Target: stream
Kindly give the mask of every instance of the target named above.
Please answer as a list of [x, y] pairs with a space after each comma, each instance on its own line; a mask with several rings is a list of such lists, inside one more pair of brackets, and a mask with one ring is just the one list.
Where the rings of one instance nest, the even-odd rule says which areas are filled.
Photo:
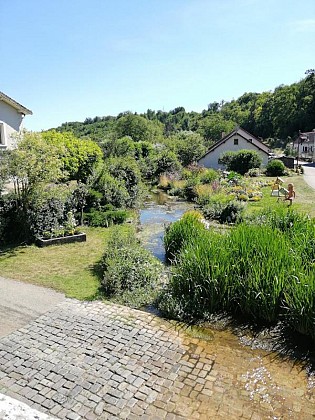
[[[216, 418], [233, 419], [241, 418], [256, 419], [315, 419], [315, 372], [310, 362], [300, 360], [296, 355], [294, 346], [288, 351], [285, 343], [286, 338], [277, 331], [264, 331], [257, 335], [253, 335], [248, 328], [236, 327], [230, 328], [229, 324], [224, 321], [208, 328], [180, 326], [174, 322], [174, 328], [179, 329], [191, 351], [188, 358], [205, 351], [214, 359], [213, 369], [217, 372], [217, 377], [209, 394], [208, 404], [219, 404]], [[163, 242], [164, 229], [166, 225], [179, 219], [185, 211], [193, 208], [192, 204], [174, 199], [162, 192], [158, 192], [149, 197], [140, 213], [140, 237], [146, 248], [151, 251], [154, 256], [165, 263], [165, 256]], [[230, 412], [220, 412], [220, 403], [225, 400], [231, 408]], [[181, 394], [184, 405], [186, 396]], [[200, 418], [206, 418], [200, 413]]]
[[165, 253], [163, 241], [165, 225], [174, 222], [179, 219], [184, 213], [186, 211], [194, 208], [192, 204], [182, 201], [177, 201], [175, 197], [173, 199], [161, 190], [150, 195], [145, 203], [143, 208], [140, 212], [140, 218], [141, 232], [140, 237], [144, 244], [145, 248], [152, 252], [154, 256], [163, 262], [165, 262]]

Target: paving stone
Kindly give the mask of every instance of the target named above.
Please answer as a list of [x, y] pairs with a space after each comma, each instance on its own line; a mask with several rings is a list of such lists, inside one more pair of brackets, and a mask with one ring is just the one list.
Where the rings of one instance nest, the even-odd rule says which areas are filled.
[[[186, 338], [184, 333], [176, 331], [173, 326], [148, 314], [115, 305], [105, 305], [100, 302], [80, 302], [68, 299], [53, 310], [33, 321], [27, 326], [0, 340], [0, 391], [10, 393], [47, 413], [67, 420], [80, 419], [84, 420], [105, 419], [187, 419], [234, 418], [269, 417], [276, 413], [281, 418], [290, 417], [293, 411], [301, 418], [312, 418], [315, 395], [312, 389], [291, 386], [289, 380], [283, 382], [281, 386], [271, 384], [275, 403], [273, 409], [269, 403], [264, 402], [258, 392], [252, 400], [250, 390], [244, 389], [248, 381], [238, 374], [234, 374], [233, 365], [238, 364], [243, 365], [245, 374], [258, 363], [249, 358], [247, 362], [236, 352], [231, 351], [229, 357], [221, 357], [220, 346], [214, 342], [207, 343], [191, 338]], [[287, 371], [291, 379], [298, 375], [293, 367]], [[295, 404], [298, 397], [299, 405]]]

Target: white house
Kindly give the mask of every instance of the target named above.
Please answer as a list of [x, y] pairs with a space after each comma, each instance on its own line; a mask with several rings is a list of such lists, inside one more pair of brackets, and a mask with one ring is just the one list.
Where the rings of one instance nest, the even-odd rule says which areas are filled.
[[32, 111], [23, 106], [8, 96], [1, 92], [0, 93], [0, 150], [7, 149], [12, 149], [14, 146], [14, 139], [12, 138], [12, 134], [19, 133], [22, 127], [22, 122], [25, 115], [32, 115]]
[[250, 150], [254, 150], [258, 152], [262, 159], [262, 166], [267, 165], [270, 153], [270, 149], [256, 137], [249, 133], [241, 127], [237, 127], [230, 133], [214, 144], [207, 152], [207, 153], [198, 160], [198, 164], [203, 166], [207, 168], [220, 169], [224, 169], [223, 165], [219, 163], [219, 159], [221, 155], [228, 151], [238, 151], [244, 149]]
[[313, 131], [309, 132], [300, 132], [298, 137], [293, 143], [293, 149], [298, 157], [304, 160], [315, 162], [315, 128]]

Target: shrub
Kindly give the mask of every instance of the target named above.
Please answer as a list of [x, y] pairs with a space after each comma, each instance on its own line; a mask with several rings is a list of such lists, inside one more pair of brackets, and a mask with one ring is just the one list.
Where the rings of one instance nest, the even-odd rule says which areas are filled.
[[129, 212], [125, 210], [111, 210], [103, 211], [92, 209], [89, 213], [85, 213], [84, 219], [89, 226], [98, 227], [108, 227], [114, 224], [121, 224], [125, 222], [129, 215]]
[[245, 150], [240, 150], [236, 152], [229, 151], [220, 156], [219, 163], [225, 165], [226, 169], [230, 171], [234, 171], [242, 175], [246, 173], [251, 169], [260, 167], [262, 162], [262, 158], [260, 156], [256, 151], [252, 150], [248, 150], [244, 149]]
[[266, 175], [269, 176], [281, 176], [285, 174], [286, 170], [285, 166], [282, 161], [275, 159], [269, 162], [266, 167]]
[[188, 179], [185, 186], [184, 187], [183, 192], [184, 196], [188, 201], [192, 201], [196, 199], [197, 198], [197, 194], [196, 187], [199, 183], [199, 179], [197, 178], [191, 178], [189, 179]]
[[248, 175], [250, 177], [259, 177], [261, 174], [261, 172], [259, 168], [251, 168], [253, 169], [249, 169], [249, 171], [244, 175]]
[[104, 254], [101, 261], [102, 273], [102, 287], [107, 296], [119, 295], [125, 292], [130, 292], [141, 289], [155, 289], [162, 269], [161, 263], [153, 257], [151, 253], [143, 248], [136, 239], [134, 229], [128, 229], [126, 232], [116, 228], [113, 231]]
[[244, 204], [237, 201], [233, 200], [233, 198], [224, 197], [222, 201], [220, 198], [215, 198], [206, 205], [203, 209], [203, 213], [206, 219], [211, 220], [216, 220], [220, 223], [235, 223], [241, 220], [242, 215], [244, 211]]
[[217, 171], [213, 169], [208, 169], [201, 173], [200, 178], [200, 182], [203, 184], [209, 184], [218, 179], [219, 177], [219, 175]]

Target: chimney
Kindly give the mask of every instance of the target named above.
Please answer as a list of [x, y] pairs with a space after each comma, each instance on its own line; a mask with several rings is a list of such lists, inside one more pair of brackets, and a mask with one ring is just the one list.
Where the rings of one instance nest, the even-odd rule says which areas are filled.
[[221, 139], [223, 139], [225, 137], [226, 133], [224, 132], [222, 132], [221, 135]]

